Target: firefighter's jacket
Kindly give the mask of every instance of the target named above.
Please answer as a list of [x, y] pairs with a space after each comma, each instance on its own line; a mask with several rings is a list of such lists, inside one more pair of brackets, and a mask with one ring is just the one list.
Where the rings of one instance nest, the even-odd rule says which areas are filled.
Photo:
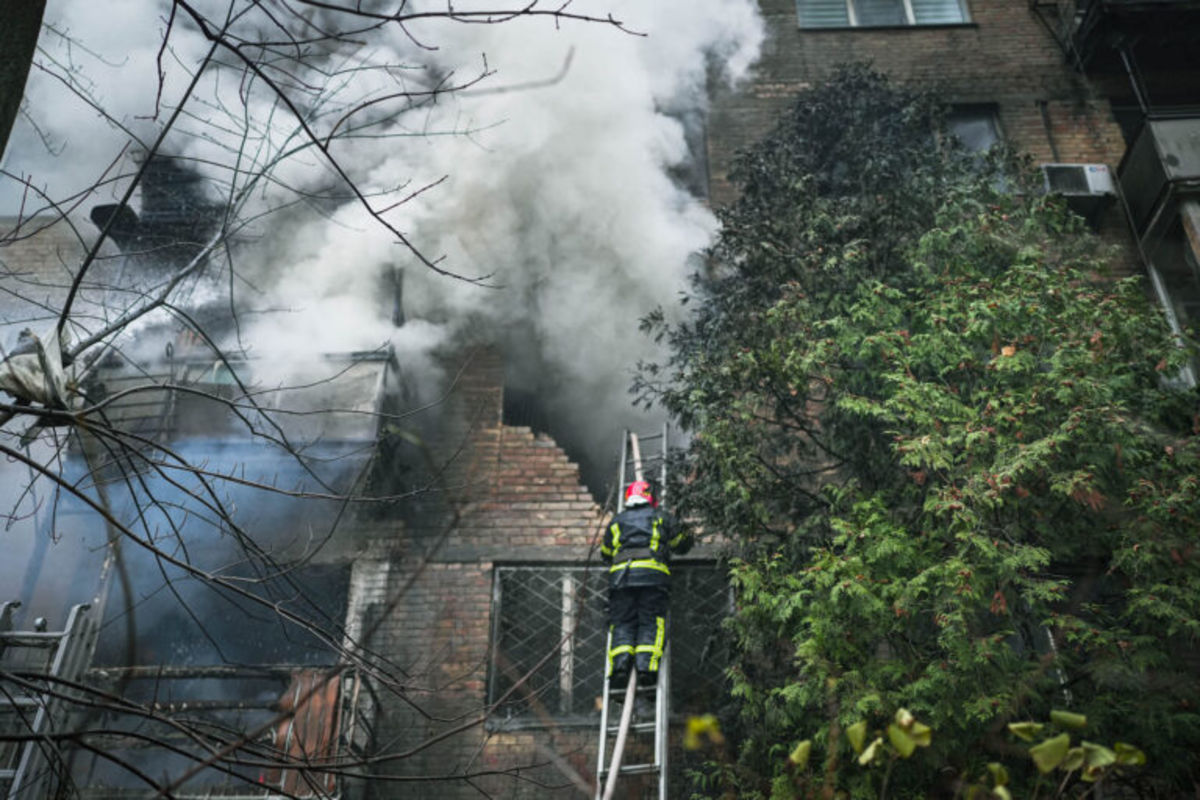
[[692, 537], [671, 516], [647, 505], [625, 510], [614, 517], [605, 534], [601, 550], [602, 557], [609, 566], [610, 588], [670, 585], [670, 562], [672, 554], [684, 554], [692, 547]]

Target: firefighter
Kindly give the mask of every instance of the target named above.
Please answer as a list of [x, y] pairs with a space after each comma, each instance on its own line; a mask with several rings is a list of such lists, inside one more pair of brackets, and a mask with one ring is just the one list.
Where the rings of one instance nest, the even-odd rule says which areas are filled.
[[684, 554], [691, 548], [693, 538], [669, 515], [659, 510], [649, 483], [639, 479], [625, 488], [625, 510], [615, 516], [605, 534], [601, 550], [602, 557], [609, 566], [609, 614], [611, 645], [607, 661], [607, 675], [614, 689], [627, 684], [629, 668], [635, 663], [647, 689], [657, 684], [657, 671], [665, 643], [670, 580], [669, 564], [672, 554]]

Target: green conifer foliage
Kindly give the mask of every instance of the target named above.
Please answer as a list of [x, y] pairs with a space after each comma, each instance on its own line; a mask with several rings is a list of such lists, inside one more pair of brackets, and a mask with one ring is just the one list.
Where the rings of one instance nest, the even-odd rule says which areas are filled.
[[[729, 626], [738, 652], [730, 675], [739, 713], [725, 723], [739, 760], [720, 771], [717, 789], [748, 797], [817, 796], [832, 787], [878, 797], [884, 765], [860, 766], [842, 730], [863, 720], [880, 727], [904, 707], [935, 731], [931, 742], [889, 776], [891, 797], [950, 793], [1000, 759], [1014, 772], [1013, 787], [1034, 765], [1016, 761], [1006, 723], [1046, 718], [1053, 708], [1084, 714], [1097, 741], [1128, 741], [1145, 750], [1149, 762], [1121, 778], [1123, 792], [1190, 792], [1200, 776], [1200, 447], [1197, 393], [1177, 379], [1195, 349], [1173, 337], [1138, 279], [1107, 278], [1108, 253], [1059, 202], [1026, 185], [1012, 159], [964, 154], [939, 131], [940, 111], [931, 99], [896, 88], [866, 68], [850, 68], [801, 95], [771, 134], [741, 158], [734, 176], [742, 197], [721, 215], [721, 236], [689, 298], [692, 317], [677, 327], [652, 317], [646, 325], [671, 345], [671, 360], [644, 368], [638, 385], [644, 399], [661, 403], [691, 429], [690, 476], [674, 495], [707, 532], [730, 536], [737, 611]], [[810, 778], [797, 778], [787, 754], [811, 738]]]

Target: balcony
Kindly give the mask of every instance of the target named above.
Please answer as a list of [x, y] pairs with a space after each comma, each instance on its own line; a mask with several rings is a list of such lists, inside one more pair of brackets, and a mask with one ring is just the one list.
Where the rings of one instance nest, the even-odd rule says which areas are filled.
[[1144, 70], [1195, 68], [1197, 51], [1200, 47], [1200, 0], [1031, 0], [1030, 6], [1051, 28], [1070, 59], [1082, 70], [1093, 72], [1116, 72], [1125, 70], [1121, 57], [1122, 48], [1134, 51], [1140, 68]]
[[1172, 218], [1179, 200], [1188, 196], [1200, 197], [1200, 116], [1184, 118], [1164, 119], [1148, 119], [1124, 156], [1118, 168], [1118, 180], [1127, 203], [1136, 235], [1144, 240]]

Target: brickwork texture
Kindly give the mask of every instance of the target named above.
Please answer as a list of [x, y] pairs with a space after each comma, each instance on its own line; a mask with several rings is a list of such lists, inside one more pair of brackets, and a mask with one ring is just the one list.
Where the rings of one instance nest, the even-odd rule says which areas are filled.
[[[1015, 0], [967, 0], [969, 23], [947, 26], [805, 30], [799, 27], [795, 0], [758, 0], [769, 30], [760, 61], [746, 84], [721, 91], [714, 97], [708, 132], [710, 197], [715, 206], [730, 202], [735, 194], [727, 176], [735, 153], [752, 145], [768, 131], [774, 118], [791, 103], [797, 92], [825, 78], [838, 64], [867, 62], [903, 85], [933, 90], [950, 105], [986, 104], [996, 106], [1003, 139], [1038, 162], [1105, 163], [1114, 171], [1126, 147], [1107, 100], [1067, 63], [1060, 47], [1026, 2]], [[1101, 220], [1101, 235], [1118, 245], [1126, 242], [1122, 218], [1114, 205]], [[1123, 257], [1120, 272], [1133, 270], [1132, 252]]]

